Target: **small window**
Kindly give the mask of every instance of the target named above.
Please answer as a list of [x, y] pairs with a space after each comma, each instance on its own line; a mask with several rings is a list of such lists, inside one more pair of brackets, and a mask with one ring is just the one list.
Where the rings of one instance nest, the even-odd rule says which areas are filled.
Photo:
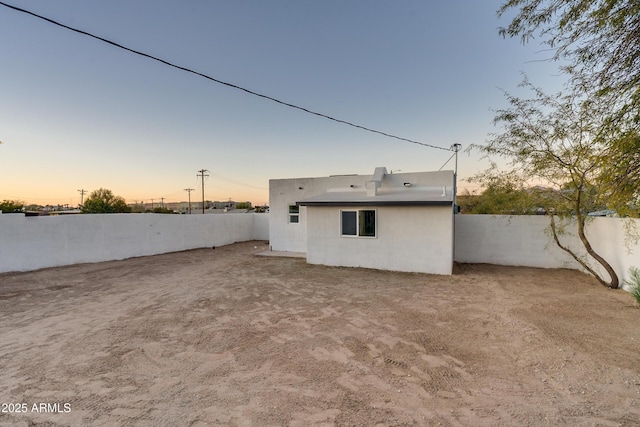
[[359, 234], [361, 236], [371, 237], [375, 237], [376, 235], [375, 210], [362, 210], [358, 212]]
[[342, 211], [341, 214], [342, 218], [341, 223], [342, 230], [341, 234], [349, 236], [356, 236], [357, 224], [357, 212], [353, 211]]
[[341, 235], [347, 236], [376, 237], [376, 210], [360, 210], [358, 211], [341, 211]]
[[289, 208], [289, 223], [299, 223], [299, 206], [295, 205], [290, 205]]

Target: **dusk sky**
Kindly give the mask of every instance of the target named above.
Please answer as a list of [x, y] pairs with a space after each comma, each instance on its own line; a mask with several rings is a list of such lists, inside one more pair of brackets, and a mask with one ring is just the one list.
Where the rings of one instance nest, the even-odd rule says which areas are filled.
[[[0, 5], [0, 154], [0, 199], [18, 199], [29, 203], [78, 205], [81, 190], [109, 189], [129, 202], [164, 198], [165, 202], [187, 200], [186, 188], [193, 188], [192, 201], [201, 199], [198, 169], [210, 170], [205, 186], [205, 199], [268, 202], [268, 179], [371, 173], [377, 165], [405, 172], [438, 170], [453, 153], [374, 134], [269, 101], [137, 55]], [[495, 132], [492, 109], [506, 106], [501, 88], [516, 93], [524, 71], [533, 83], [554, 93], [563, 82], [556, 63], [544, 60], [552, 55], [536, 43], [523, 46], [518, 40], [505, 40], [498, 35], [498, 27], [508, 24], [507, 18], [497, 18], [496, 11], [503, 0], [396, 1], [360, 0], [287, 1], [43, 0], [1, 0], [46, 17], [209, 76], [308, 109], [383, 132], [445, 148], [459, 142], [463, 148], [486, 141], [490, 132]], [[459, 177], [460, 181], [489, 166], [478, 153], [459, 153]], [[453, 160], [443, 169], [453, 169]]]

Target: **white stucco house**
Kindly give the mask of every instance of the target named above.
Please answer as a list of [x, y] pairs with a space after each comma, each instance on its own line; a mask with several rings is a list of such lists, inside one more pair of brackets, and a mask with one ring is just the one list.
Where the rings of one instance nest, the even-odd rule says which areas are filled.
[[269, 184], [270, 198], [270, 213], [269, 230], [271, 251], [306, 252], [307, 263], [337, 266], [363, 267], [388, 270], [452, 275], [454, 244], [454, 200], [455, 184], [453, 171], [388, 174], [385, 167], [379, 167], [370, 175], [345, 175], [314, 178], [272, 179]]

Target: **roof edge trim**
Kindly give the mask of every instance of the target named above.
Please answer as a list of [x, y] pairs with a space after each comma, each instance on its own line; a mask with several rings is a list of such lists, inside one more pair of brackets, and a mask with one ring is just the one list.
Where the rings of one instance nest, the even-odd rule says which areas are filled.
[[453, 201], [449, 200], [435, 201], [373, 201], [308, 201], [296, 202], [296, 206], [453, 206]]

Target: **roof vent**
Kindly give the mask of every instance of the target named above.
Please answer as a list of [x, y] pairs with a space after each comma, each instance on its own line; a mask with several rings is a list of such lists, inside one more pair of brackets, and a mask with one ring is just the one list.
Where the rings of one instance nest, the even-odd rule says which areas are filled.
[[366, 186], [367, 196], [375, 196], [377, 195], [377, 191], [381, 184], [380, 181], [367, 181]]
[[367, 196], [376, 196], [378, 188], [380, 188], [383, 177], [388, 173], [385, 167], [376, 167], [371, 181], [366, 182]]

